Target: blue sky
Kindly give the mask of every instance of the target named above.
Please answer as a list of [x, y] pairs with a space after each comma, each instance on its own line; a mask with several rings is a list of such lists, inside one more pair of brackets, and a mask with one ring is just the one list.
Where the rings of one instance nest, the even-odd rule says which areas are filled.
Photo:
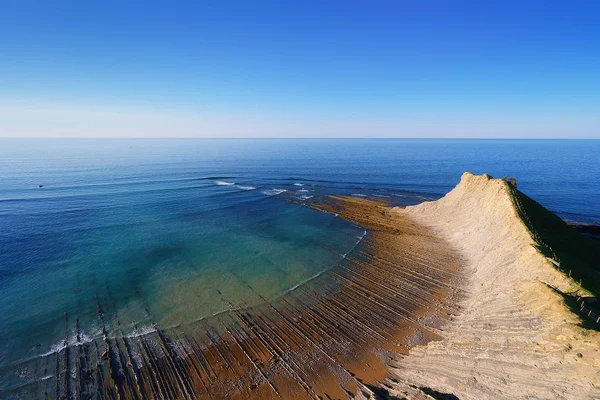
[[182, 2], [88, 1], [58, 2], [0, 1], [0, 136], [125, 137], [193, 137], [197, 136], [286, 137], [600, 137], [600, 1], [362, 1], [246, 1]]

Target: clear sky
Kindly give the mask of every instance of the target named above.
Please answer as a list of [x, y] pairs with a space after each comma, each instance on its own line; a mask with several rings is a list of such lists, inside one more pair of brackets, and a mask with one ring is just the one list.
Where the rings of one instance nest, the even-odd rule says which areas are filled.
[[449, 1], [336, 1], [162, 1], [0, 1], [0, 136], [121, 137], [590, 137], [600, 138], [600, 1]]

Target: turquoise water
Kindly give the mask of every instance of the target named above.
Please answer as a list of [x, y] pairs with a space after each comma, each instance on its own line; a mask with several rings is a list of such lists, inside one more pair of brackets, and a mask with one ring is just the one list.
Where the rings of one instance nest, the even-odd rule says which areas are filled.
[[[120, 326], [109, 326], [108, 334], [139, 335], [156, 323], [163, 327], [186, 326], [233, 308], [250, 306], [283, 294], [338, 263], [358, 242], [365, 231], [330, 214], [314, 211], [301, 204], [306, 199], [327, 194], [370, 195], [411, 204], [440, 197], [457, 183], [463, 171], [516, 177], [521, 190], [565, 218], [586, 222], [600, 221], [600, 141], [351, 140], [230, 140], [0, 140], [0, 379], [0, 390], [5, 390], [15, 383], [4, 377], [24, 361], [102, 335], [97, 314], [107, 312], [97, 306], [106, 303], [119, 316]], [[72, 331], [73, 321], [78, 320], [79, 337]]]

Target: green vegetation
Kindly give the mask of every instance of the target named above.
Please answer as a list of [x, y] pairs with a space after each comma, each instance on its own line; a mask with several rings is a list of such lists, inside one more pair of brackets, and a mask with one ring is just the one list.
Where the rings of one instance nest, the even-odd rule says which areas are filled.
[[560, 270], [571, 277], [574, 281], [581, 284], [582, 288], [596, 297], [600, 297], [600, 241], [584, 236], [568, 225], [560, 218], [518, 190], [514, 185], [508, 185], [519, 214], [537, 243], [539, 251], [546, 256], [560, 262]]
[[[562, 297], [565, 304], [574, 314], [579, 315], [580, 319], [580, 326], [584, 328], [593, 330], [600, 331], [600, 324], [596, 323], [593, 319], [587, 318], [581, 315], [581, 305], [577, 298], [577, 297], [564, 293], [552, 286], [546, 285], [549, 288]], [[594, 311], [598, 311], [597, 309]]]

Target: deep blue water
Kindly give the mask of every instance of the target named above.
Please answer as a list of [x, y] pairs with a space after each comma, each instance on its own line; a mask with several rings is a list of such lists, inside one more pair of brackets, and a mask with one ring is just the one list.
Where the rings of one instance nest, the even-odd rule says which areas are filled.
[[284, 196], [301, 201], [311, 196], [338, 193], [387, 197], [409, 204], [440, 197], [458, 182], [463, 171], [516, 177], [520, 189], [562, 217], [583, 222], [600, 221], [600, 140], [236, 140], [24, 140], [0, 139], [0, 390], [13, 383], [2, 379], [4, 372], [26, 359], [54, 351], [65, 345], [65, 315], [78, 319], [84, 338], [100, 336], [97, 303], [111, 304], [119, 313], [125, 333], [136, 334], [153, 321], [165, 326], [181, 326], [229, 309], [223, 298], [240, 307], [258, 303], [257, 292], [266, 299], [276, 297], [335, 264], [354, 247], [364, 231], [329, 214], [318, 212], [274, 196], [284, 190]]

